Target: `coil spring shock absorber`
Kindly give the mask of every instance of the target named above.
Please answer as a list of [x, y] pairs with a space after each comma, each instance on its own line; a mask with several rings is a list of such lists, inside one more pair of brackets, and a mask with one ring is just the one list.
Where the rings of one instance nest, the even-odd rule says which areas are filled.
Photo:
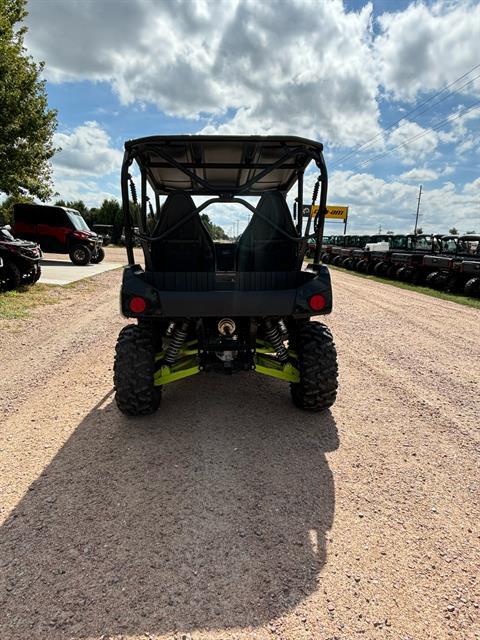
[[265, 323], [266, 330], [265, 333], [267, 340], [274, 348], [277, 355], [280, 361], [285, 362], [288, 360], [288, 352], [283, 343], [278, 326], [273, 324], [270, 320], [266, 320]]
[[188, 330], [188, 322], [183, 322], [179, 327], [175, 328], [168, 348], [166, 351], [164, 360], [166, 364], [170, 365], [173, 364], [187, 336]]
[[284, 341], [286, 339], [288, 339], [288, 330], [285, 323], [283, 319], [280, 319], [278, 323], [280, 333], [283, 337]]
[[133, 180], [132, 174], [128, 174], [129, 183], [131, 192], [131, 197], [134, 204], [138, 204], [138, 199], [137, 195], [136, 186]]

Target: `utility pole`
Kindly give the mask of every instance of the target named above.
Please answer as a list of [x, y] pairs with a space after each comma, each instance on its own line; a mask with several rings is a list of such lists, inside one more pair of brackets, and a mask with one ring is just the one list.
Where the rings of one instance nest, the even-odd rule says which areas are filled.
[[422, 185], [420, 185], [418, 199], [417, 203], [416, 218], [415, 222], [414, 235], [417, 235], [417, 231], [419, 214], [420, 204], [422, 192]]

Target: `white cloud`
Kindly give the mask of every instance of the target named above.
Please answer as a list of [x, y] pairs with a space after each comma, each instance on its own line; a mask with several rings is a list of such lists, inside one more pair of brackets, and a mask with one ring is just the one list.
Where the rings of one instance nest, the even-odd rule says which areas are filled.
[[[382, 33], [375, 41], [375, 54], [378, 60], [382, 85], [398, 99], [412, 100], [420, 93], [441, 89], [479, 63], [480, 55], [480, 48], [478, 35], [480, 22], [480, 4], [468, 0], [463, 2], [449, 2], [441, 1], [428, 6], [420, 2], [411, 4], [406, 10], [384, 14], [377, 19]], [[463, 94], [480, 95], [480, 77], [461, 90]], [[458, 89], [468, 80], [468, 78], [454, 86]], [[480, 68], [471, 76], [478, 75]]]
[[[418, 194], [418, 185], [412, 185], [397, 181], [388, 182], [367, 173], [357, 174], [347, 171], [338, 171], [333, 173], [330, 180], [328, 201], [349, 205], [349, 227], [351, 231], [370, 233], [376, 231], [380, 224], [384, 230], [388, 228], [400, 233], [413, 231]], [[452, 225], [462, 230], [467, 230], [480, 221], [480, 201], [478, 197], [480, 188], [480, 178], [461, 189], [449, 181], [439, 188], [430, 189], [425, 187], [422, 195], [420, 224], [426, 232], [446, 232]], [[335, 233], [335, 227], [331, 224], [327, 229], [327, 233]]]
[[476, 141], [473, 137], [465, 140], [458, 145], [457, 144], [456, 150], [456, 154], [461, 155], [462, 155], [473, 149], [478, 145], [478, 141]]
[[[240, 132], [263, 131], [316, 136], [331, 144], [357, 144], [378, 133], [378, 83], [371, 49], [372, 35], [370, 26], [372, 7], [369, 3], [360, 12], [347, 12], [340, 0], [312, 3], [297, 0], [287, 3], [259, 3], [255, 0], [212, 2], [186, 2], [135, 0], [120, 5], [106, 0], [97, 3], [80, 1], [64, 3], [30, 2], [28, 46], [34, 56], [46, 61], [45, 74], [53, 81], [82, 79], [110, 81], [123, 104], [151, 103], [170, 115], [192, 118], [207, 114], [215, 118], [212, 127], [227, 115], [234, 114], [230, 122], [219, 129]], [[51, 24], [55, 24], [55, 38], [51, 36]]]
[[65, 200], [83, 199], [88, 206], [98, 206], [104, 198], [120, 198], [119, 182], [105, 181], [105, 177], [111, 175], [116, 178], [119, 174], [123, 155], [121, 151], [113, 147], [109, 135], [96, 121], [87, 121], [70, 132], [56, 133], [54, 137], [54, 146], [62, 148], [55, 155], [52, 161], [54, 188], [61, 198]]
[[53, 164], [58, 174], [69, 175], [105, 175], [114, 171], [118, 171], [122, 160], [122, 154], [119, 150], [112, 147], [110, 138], [105, 130], [95, 121], [88, 121], [76, 128], [70, 133], [56, 133], [54, 137], [54, 146], [62, 148], [54, 157]]
[[480, 197], [480, 178], [476, 178], [473, 182], [465, 184], [463, 190], [465, 194], [476, 196], [477, 198]]
[[[419, 93], [438, 90], [477, 64], [480, 58], [478, 31], [474, 26], [480, 24], [480, 4], [469, 1], [460, 3], [438, 2], [429, 6], [417, 2], [404, 10], [379, 15], [380, 35], [372, 31], [372, 6], [369, 2], [359, 11], [347, 11], [341, 0], [318, 3], [296, 0], [286, 3], [259, 3], [255, 0], [181, 1], [131, 0], [120, 5], [112, 0], [97, 2], [37, 2], [29, 1], [27, 45], [35, 57], [46, 60], [45, 74], [53, 81], [78, 80], [107, 81], [113, 86], [123, 104], [152, 103], [168, 114], [194, 119], [203, 114], [220, 117], [229, 114], [225, 124], [214, 120], [205, 130], [228, 132], [276, 132], [314, 135], [333, 145], [359, 144], [379, 132], [378, 119], [379, 84], [397, 98], [412, 100]], [[462, 90], [463, 94], [480, 94], [480, 77]]]
[[[480, 50], [474, 24], [480, 24], [480, 4], [439, 2], [429, 6], [419, 3], [379, 17], [380, 36], [372, 32], [372, 5], [367, 3], [361, 11], [347, 11], [340, 0], [318, 3], [295, 0], [287, 4], [229, 0], [215, 2], [132, 0], [119, 6], [111, 0], [96, 3], [77, 1], [66, 3], [31, 2], [27, 43], [32, 54], [47, 61], [46, 74], [53, 81], [86, 79], [108, 81], [124, 104], [153, 104], [170, 115], [192, 118], [210, 115], [210, 123], [202, 129], [204, 133], [290, 133], [320, 138], [330, 146], [356, 146], [378, 133], [378, 104], [380, 83], [396, 98], [412, 99], [419, 93], [439, 89], [478, 63]], [[466, 120], [454, 122], [448, 134], [430, 131], [424, 137], [399, 150], [398, 155], [407, 165], [424, 159], [436, 151], [439, 142], [459, 142], [458, 154], [475, 148], [475, 141], [467, 130]], [[413, 123], [405, 123], [388, 137], [390, 146], [405, 140], [413, 132], [428, 131]], [[464, 94], [480, 92], [479, 78], [463, 90]], [[51, 38], [51, 23], [56, 24], [55, 38]], [[374, 148], [381, 149], [384, 141], [381, 136]]]
[[446, 164], [441, 173], [441, 175], [445, 176], [453, 174], [455, 171], [455, 167], [451, 165], [447, 164]]
[[[385, 88], [388, 98], [412, 100], [420, 93], [436, 91], [478, 63], [480, 56], [478, 33], [480, 5], [470, 2], [415, 3], [403, 10], [379, 17], [380, 35], [373, 31], [371, 2], [360, 11], [348, 11], [341, 0], [326, 0], [320, 3], [296, 0], [286, 3], [229, 0], [205, 1], [144, 0], [44, 2], [29, 0], [27, 46], [35, 58], [46, 60], [45, 72], [51, 81], [85, 80], [109, 82], [123, 104], [140, 109], [148, 103], [169, 114], [201, 120], [205, 132], [236, 133], [289, 133], [322, 139], [330, 146], [356, 146], [380, 132], [378, 103]], [[88, 197], [98, 203], [105, 191], [95, 177], [119, 171], [122, 157], [98, 122], [87, 122], [73, 131], [56, 134], [56, 143], [64, 148], [54, 159], [57, 188], [63, 197]], [[390, 184], [369, 174], [333, 173], [330, 202], [352, 201], [352, 212], [362, 211], [361, 223], [373, 231], [380, 223], [390, 226], [389, 217], [400, 216], [397, 231], [409, 230], [418, 188], [401, 180], [413, 180], [414, 169]], [[477, 137], [467, 123], [479, 114], [452, 121], [446, 134], [408, 121], [384, 138], [380, 136], [374, 149], [389, 149], [420, 133], [422, 137], [393, 153], [405, 163], [419, 165], [437, 156], [440, 143], [457, 143], [460, 154], [474, 151]], [[432, 202], [432, 224], [451, 225], [452, 210], [447, 207], [466, 203], [472, 194], [450, 183], [425, 193], [425, 217]], [[480, 94], [480, 79], [464, 89], [465, 95]], [[478, 214], [478, 203], [470, 206]]]
[[62, 199], [66, 201], [79, 200], [83, 200], [88, 207], [99, 207], [104, 199], [116, 199], [120, 201], [120, 195], [119, 188], [109, 191], [104, 189], [101, 184], [94, 179], [77, 179], [54, 175], [55, 190], [58, 195], [54, 196], [51, 201]]
[[438, 173], [433, 170], [426, 168], [416, 168], [406, 172], [405, 172], [399, 176], [399, 180], [406, 181], [424, 182], [433, 181], [439, 178]]
[[[480, 146], [477, 132], [478, 128], [478, 123], [473, 127], [468, 124], [480, 118], [480, 108], [473, 109], [465, 112], [465, 105], [460, 105], [449, 115], [449, 126], [450, 128], [448, 132], [442, 132], [441, 137], [442, 141], [447, 142], [456, 143], [455, 152], [456, 157], [465, 155], [472, 151], [480, 150]], [[462, 113], [461, 117], [457, 116]]]
[[405, 121], [392, 131], [388, 137], [388, 147], [393, 148], [405, 143], [405, 146], [401, 146], [395, 150], [395, 154], [405, 163], [413, 163], [431, 156], [436, 150], [440, 140], [438, 132], [431, 129], [424, 128], [414, 122]]

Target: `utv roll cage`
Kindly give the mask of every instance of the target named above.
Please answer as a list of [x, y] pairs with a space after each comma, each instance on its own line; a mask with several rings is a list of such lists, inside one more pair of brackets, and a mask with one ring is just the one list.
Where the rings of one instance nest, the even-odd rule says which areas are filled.
[[[126, 249], [129, 265], [135, 265], [133, 246], [135, 237], [142, 243], [147, 267], [151, 257], [150, 252], [152, 244], [163, 241], [181, 225], [188, 224], [188, 220], [181, 221], [160, 234], [152, 235], [147, 226], [147, 214], [157, 222], [161, 216], [160, 196], [180, 191], [192, 196], [213, 196], [190, 212], [188, 217], [192, 219], [213, 203], [236, 203], [244, 206], [289, 241], [299, 243], [298, 262], [300, 269], [307, 249], [308, 240], [316, 239], [313, 270], [320, 262], [326, 207], [328, 176], [321, 143], [299, 137], [255, 136], [151, 136], [126, 142], [121, 174], [121, 181]], [[293, 235], [270, 220], [241, 196], [261, 196], [267, 192], [278, 191], [285, 197], [296, 182], [297, 186], [293, 215], [297, 235]], [[315, 204], [319, 192], [319, 211], [314, 220], [309, 217], [303, 230], [304, 173], [311, 161], [315, 162], [320, 174], [315, 185], [311, 205]], [[134, 161], [138, 166], [140, 177], [140, 203], [131, 172]], [[153, 191], [155, 199], [155, 210], [147, 195], [147, 183]], [[138, 208], [137, 222], [130, 206], [130, 199]], [[134, 231], [136, 225], [140, 232]]]

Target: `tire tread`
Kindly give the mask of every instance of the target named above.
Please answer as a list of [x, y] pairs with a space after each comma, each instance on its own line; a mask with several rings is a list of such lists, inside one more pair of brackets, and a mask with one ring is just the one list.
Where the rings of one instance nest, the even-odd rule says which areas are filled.
[[116, 404], [122, 413], [132, 416], [148, 415], [156, 411], [159, 406], [161, 397], [161, 388], [154, 386], [155, 362], [155, 350], [152, 332], [148, 328], [135, 325], [128, 325], [121, 330], [117, 341], [114, 365], [114, 383]]
[[300, 374], [300, 383], [291, 383], [291, 392], [293, 403], [298, 407], [305, 410], [315, 412], [321, 411], [332, 406], [336, 399], [338, 384], [338, 372], [337, 355], [333, 337], [328, 327], [322, 323], [314, 321], [308, 321], [300, 324], [295, 337], [294, 346], [297, 351]]
[[465, 284], [464, 289], [464, 294], [469, 297], [480, 297], [480, 277], [473, 277], [468, 280]]

